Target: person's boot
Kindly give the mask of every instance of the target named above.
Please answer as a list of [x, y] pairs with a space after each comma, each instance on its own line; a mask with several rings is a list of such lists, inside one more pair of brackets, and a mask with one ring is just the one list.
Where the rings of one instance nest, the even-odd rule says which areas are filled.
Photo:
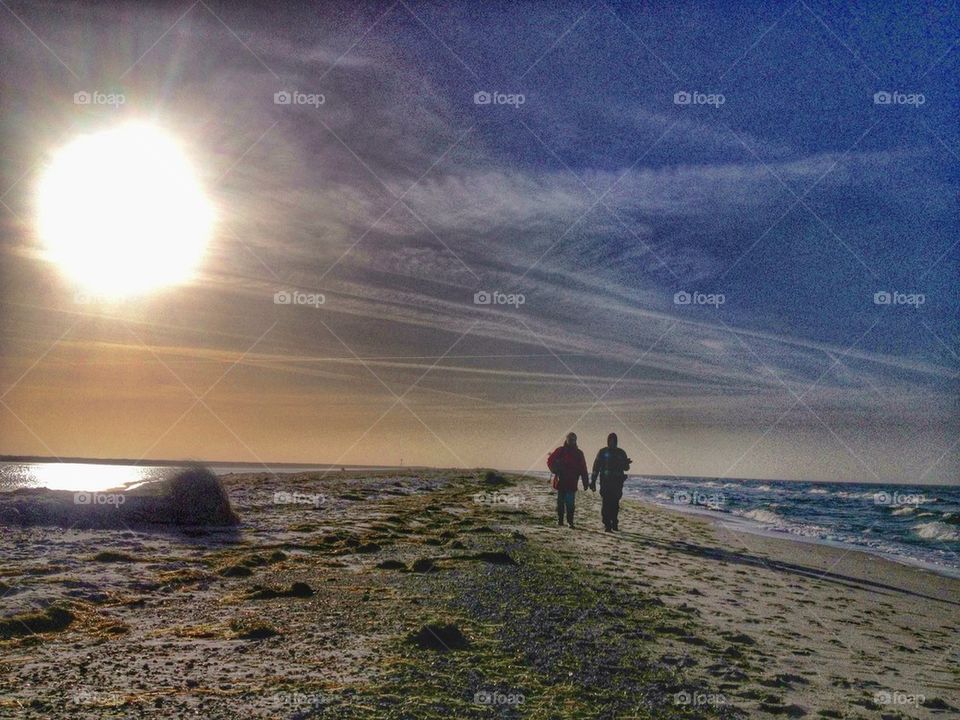
[[612, 532], [611, 526], [609, 525], [605, 525], [605, 532], [609, 533]]
[[568, 511], [567, 516], [568, 520], [568, 524], [571, 529], [574, 528], [573, 513]]

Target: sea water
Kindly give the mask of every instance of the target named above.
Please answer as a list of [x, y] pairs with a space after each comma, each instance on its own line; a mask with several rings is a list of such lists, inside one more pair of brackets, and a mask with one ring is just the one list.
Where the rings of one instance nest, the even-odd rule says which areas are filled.
[[785, 535], [860, 549], [894, 559], [939, 569], [953, 575], [960, 574], [960, 486], [920, 486], [759, 480], [630, 476], [624, 487], [624, 495], [677, 509], [710, 515], [726, 522], [731, 528]]

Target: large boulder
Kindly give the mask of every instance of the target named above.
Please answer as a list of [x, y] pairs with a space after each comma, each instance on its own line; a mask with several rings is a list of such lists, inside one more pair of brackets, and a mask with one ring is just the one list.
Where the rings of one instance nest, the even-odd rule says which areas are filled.
[[0, 492], [0, 524], [25, 526], [46, 525], [79, 528], [113, 528], [149, 525], [227, 527], [239, 524], [239, 518], [233, 510], [227, 493], [220, 479], [206, 467], [197, 465], [176, 471], [165, 479], [144, 484], [128, 491], [107, 493], [77, 492], [39, 488], [24, 488], [9, 492]]

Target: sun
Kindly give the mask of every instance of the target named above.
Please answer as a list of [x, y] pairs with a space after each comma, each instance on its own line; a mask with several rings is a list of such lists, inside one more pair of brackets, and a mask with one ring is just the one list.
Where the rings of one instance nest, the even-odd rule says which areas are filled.
[[93, 295], [113, 298], [141, 294], [190, 279], [202, 259], [214, 222], [214, 211], [184, 151], [174, 139], [160, 128], [144, 123], [133, 123], [79, 136], [57, 151], [41, 176], [37, 200], [37, 229], [50, 259], [85, 292]]

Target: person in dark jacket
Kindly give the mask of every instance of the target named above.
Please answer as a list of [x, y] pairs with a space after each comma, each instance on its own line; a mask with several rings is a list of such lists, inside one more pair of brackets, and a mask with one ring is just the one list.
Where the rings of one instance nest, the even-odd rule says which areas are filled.
[[624, 450], [618, 447], [618, 436], [614, 433], [609, 433], [607, 440], [607, 446], [599, 451], [593, 464], [590, 489], [595, 491], [598, 475], [600, 479], [600, 492], [602, 499], [602, 519], [606, 532], [617, 531], [618, 527], [619, 502], [622, 496], [623, 485], [626, 478], [626, 473], [632, 462], [627, 456]]
[[584, 491], [588, 486], [589, 475], [584, 455], [577, 445], [577, 435], [571, 431], [566, 437], [565, 443], [550, 454], [547, 460], [548, 469], [557, 476], [557, 505], [558, 525], [563, 526], [565, 514], [569, 527], [574, 528], [574, 509], [578, 480], [582, 480]]

